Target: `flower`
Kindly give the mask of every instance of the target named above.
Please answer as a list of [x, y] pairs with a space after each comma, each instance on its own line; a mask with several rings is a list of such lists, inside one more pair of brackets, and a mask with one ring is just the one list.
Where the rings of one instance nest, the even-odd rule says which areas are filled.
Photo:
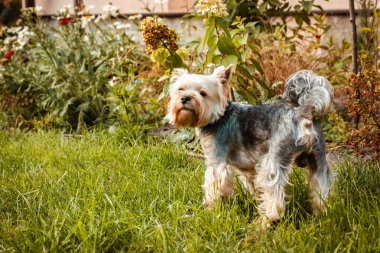
[[67, 18], [60, 18], [58, 22], [60, 23], [58, 24], [62, 26], [65, 25], [72, 23], [75, 23], [76, 21], [76, 20], [70, 17], [65, 17]]
[[216, 17], [219, 17], [228, 16], [228, 14], [226, 6], [221, 0], [199, 0], [195, 6], [194, 6], [196, 13], [203, 15], [210, 13], [212, 15]]
[[155, 4], [163, 4], [168, 2], [168, 0], [155, 0]]
[[129, 20], [133, 20], [140, 19], [144, 16], [142, 14], [138, 14], [136, 15], [132, 15], [128, 17]]
[[131, 25], [129, 24], [124, 24], [121, 22], [117, 21], [112, 24], [114, 25], [116, 29], [121, 30], [127, 29], [126, 30], [131, 28]]
[[117, 17], [119, 13], [119, 8], [110, 4], [103, 6], [103, 10], [106, 14], [107, 15], [113, 17]]
[[113, 76], [112, 78], [108, 83], [109, 86], [114, 87], [115, 87], [119, 80], [118, 79], [116, 76]]
[[3, 44], [6, 45], [12, 45], [12, 47], [16, 50], [22, 49], [28, 42], [32, 34], [27, 26], [19, 26], [17, 27], [8, 28], [7, 27], [6, 32], [9, 36], [8, 36], [3, 40]]
[[10, 50], [5, 54], [4, 58], [7, 60], [9, 60], [14, 53], [14, 50]]
[[3, 44], [6, 45], [10, 44], [14, 41], [17, 40], [17, 36], [9, 36], [7, 37], [3, 40]]
[[146, 49], [147, 53], [151, 53], [157, 49], [162, 46], [171, 52], [175, 52], [178, 48], [178, 46], [176, 43], [178, 40], [178, 34], [172, 29], [158, 19], [158, 18], [148, 17], [143, 20], [141, 25], [142, 31], [143, 39], [146, 45]]
[[57, 12], [62, 13], [70, 12], [69, 11], [71, 8], [72, 10], [72, 5], [70, 4], [66, 5], [65, 5]]
[[83, 7], [78, 13], [78, 15], [85, 15], [90, 14], [90, 11], [95, 8], [94, 5], [88, 5], [87, 7], [87, 5]]
[[95, 16], [82, 16], [80, 19], [81, 27], [83, 28], [87, 27], [87, 26], [91, 21], [95, 19]]
[[36, 13], [40, 13], [42, 11], [42, 7], [38, 5], [35, 6], [35, 11]]
[[17, 40], [18, 46], [16, 47], [17, 51], [18, 49], [22, 49], [29, 41], [30, 38], [32, 34], [32, 32], [30, 32], [28, 27], [26, 26], [25, 26], [18, 32], [17, 37], [18, 35]]

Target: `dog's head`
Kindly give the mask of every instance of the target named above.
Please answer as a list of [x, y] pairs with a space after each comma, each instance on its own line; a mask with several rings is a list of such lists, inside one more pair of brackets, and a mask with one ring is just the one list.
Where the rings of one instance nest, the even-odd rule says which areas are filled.
[[228, 104], [228, 101], [230, 94], [229, 82], [232, 74], [233, 65], [231, 65], [226, 68], [223, 66], [218, 67], [211, 75], [189, 74], [185, 69], [175, 69], [172, 74], [171, 83], [169, 91], [169, 103], [166, 117], [169, 121], [169, 123], [180, 127], [203, 127], [213, 122], [218, 119], [223, 115]]

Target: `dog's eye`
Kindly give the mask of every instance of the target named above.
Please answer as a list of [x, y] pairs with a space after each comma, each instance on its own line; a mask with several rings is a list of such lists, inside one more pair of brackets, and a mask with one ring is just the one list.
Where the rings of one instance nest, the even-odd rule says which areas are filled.
[[202, 91], [200, 91], [200, 95], [204, 97], [207, 96], [206, 92]]
[[183, 91], [185, 89], [181, 88], [178, 88], [178, 91]]

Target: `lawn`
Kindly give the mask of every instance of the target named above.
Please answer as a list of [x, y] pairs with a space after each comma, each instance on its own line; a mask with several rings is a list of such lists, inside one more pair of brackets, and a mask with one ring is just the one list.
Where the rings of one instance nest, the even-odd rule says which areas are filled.
[[258, 215], [255, 201], [249, 197], [239, 184], [236, 185], [236, 196], [212, 211], [201, 206], [203, 173], [205, 167], [202, 160], [188, 155], [181, 144], [171, 144], [156, 140], [141, 140], [130, 138], [124, 133], [111, 134], [100, 132], [88, 133], [83, 136], [66, 136], [57, 132], [39, 132], [17, 135], [0, 132], [0, 251], [43, 252], [103, 252], [108, 251], [153, 252], [341, 252], [380, 252], [380, 173], [379, 164], [354, 162], [348, 158], [345, 162], [331, 166], [336, 176], [327, 212], [316, 219], [308, 214], [306, 178], [305, 170], [295, 169], [291, 175], [291, 185], [287, 188], [288, 198], [288, 208], [285, 218], [275, 226], [262, 232], [254, 222]]

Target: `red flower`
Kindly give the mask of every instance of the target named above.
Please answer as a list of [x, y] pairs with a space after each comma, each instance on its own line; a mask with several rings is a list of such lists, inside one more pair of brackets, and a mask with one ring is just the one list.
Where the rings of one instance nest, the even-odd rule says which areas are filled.
[[315, 35], [316, 39], [319, 39], [317, 40], [321, 39], [321, 35]]
[[4, 57], [7, 61], [8, 60], [10, 59], [14, 52], [14, 50], [9, 50]]
[[63, 26], [64, 25], [70, 24], [71, 23], [75, 23], [76, 21], [76, 20], [70, 17], [66, 18], [63, 18], [59, 19], [59, 25]]

